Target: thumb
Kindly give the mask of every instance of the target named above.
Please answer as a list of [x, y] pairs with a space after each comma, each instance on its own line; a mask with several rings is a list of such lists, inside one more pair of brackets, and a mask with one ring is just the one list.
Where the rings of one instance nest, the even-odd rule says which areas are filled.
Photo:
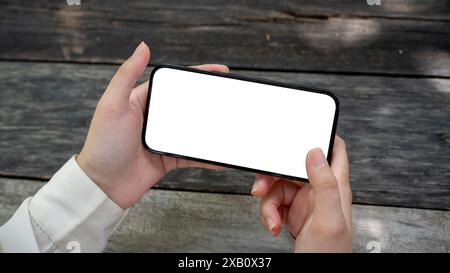
[[319, 148], [315, 148], [308, 153], [306, 161], [306, 167], [310, 184], [313, 190], [313, 213], [321, 220], [326, 221], [329, 223], [334, 219], [341, 220], [342, 216], [342, 210], [337, 180], [330, 167], [321, 149]]
[[105, 95], [108, 101], [115, 104], [118, 108], [125, 107], [129, 106], [129, 98], [134, 87], [136, 83], [144, 72], [148, 64], [150, 57], [150, 51], [147, 45], [143, 42], [141, 42], [134, 52], [132, 56], [121, 65], [114, 76], [109, 84], [107, 89]]

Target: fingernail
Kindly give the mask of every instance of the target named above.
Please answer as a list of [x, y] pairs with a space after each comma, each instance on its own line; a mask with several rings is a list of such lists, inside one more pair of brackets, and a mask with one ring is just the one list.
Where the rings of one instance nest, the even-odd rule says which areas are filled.
[[258, 190], [258, 188], [259, 180], [256, 180], [252, 188], [251, 193], [253, 196]]
[[136, 58], [140, 56], [142, 54], [144, 47], [145, 43], [142, 41], [137, 47], [134, 52], [132, 56], [132, 58]]
[[320, 148], [314, 148], [311, 152], [310, 157], [312, 166], [316, 169], [320, 168], [325, 165], [327, 164], [327, 162], [325, 156]]
[[273, 231], [273, 230], [275, 227], [276, 226], [274, 221], [269, 217], [267, 217], [266, 220], [267, 225], [269, 229], [269, 231]]

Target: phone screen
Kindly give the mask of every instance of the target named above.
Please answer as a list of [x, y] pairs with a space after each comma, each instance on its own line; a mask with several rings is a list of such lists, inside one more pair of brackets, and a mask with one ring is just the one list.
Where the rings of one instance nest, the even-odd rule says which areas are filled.
[[231, 75], [205, 72], [188, 68], [164, 65], [155, 68], [151, 75], [143, 135], [144, 145], [152, 152], [201, 161], [257, 172], [287, 177], [293, 179], [307, 180], [305, 161], [308, 151], [319, 146], [328, 158], [331, 154], [338, 113], [338, 102], [335, 96], [328, 92]]

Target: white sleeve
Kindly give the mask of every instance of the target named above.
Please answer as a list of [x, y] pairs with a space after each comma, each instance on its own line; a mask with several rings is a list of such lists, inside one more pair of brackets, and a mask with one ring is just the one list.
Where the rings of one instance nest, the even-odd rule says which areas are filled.
[[49, 182], [38, 191], [35, 196], [24, 201], [12, 218], [6, 224], [0, 228], [0, 244], [4, 252], [101, 252], [106, 245], [108, 239], [127, 213], [110, 199], [81, 169], [73, 156], [52, 178]]
[[29, 252], [34, 253], [39, 252], [39, 250], [31, 223], [28, 211], [28, 207], [31, 200], [31, 196], [23, 202], [13, 215], [4, 225], [0, 227], [0, 252]]

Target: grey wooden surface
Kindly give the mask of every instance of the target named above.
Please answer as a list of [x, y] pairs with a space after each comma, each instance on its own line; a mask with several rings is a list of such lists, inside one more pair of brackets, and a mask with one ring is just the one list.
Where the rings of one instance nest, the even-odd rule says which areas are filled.
[[[250, 196], [223, 194], [158, 190], [151, 190], [130, 210], [128, 215], [111, 238], [106, 250], [108, 252], [273, 252], [290, 252], [293, 248], [293, 240], [284, 230], [278, 238], [272, 238], [259, 224], [258, 200]], [[353, 224], [354, 252], [365, 252], [377, 251], [385, 252], [450, 252], [450, 212], [430, 210], [358, 205], [353, 205]], [[45, 183], [31, 181], [0, 178], [0, 225], [4, 223], [25, 198], [34, 194]]]
[[[335, 92], [341, 101], [341, 111], [337, 133], [345, 138], [349, 152], [351, 180], [354, 199], [354, 249], [359, 252], [366, 252], [379, 244], [381, 252], [449, 252], [450, 172], [450, 12], [449, 0], [383, 0], [381, 6], [368, 6], [365, 0], [232, 1], [174, 0], [136, 1], [104, 0], [82, 1], [81, 7], [68, 7], [65, 1], [0, 0], [0, 225], [7, 220], [25, 197], [31, 195], [73, 154], [80, 150], [97, 101], [117, 67], [142, 39], [152, 46], [152, 64], [162, 63], [191, 64], [214, 62], [228, 64], [235, 73], [329, 89]], [[248, 195], [253, 181], [253, 174], [233, 170], [219, 171], [187, 169], [171, 172], [135, 206], [108, 246], [106, 251], [153, 251], [284, 252], [293, 250], [291, 239], [284, 232], [280, 238], [272, 239], [258, 224], [257, 201]], [[141, 81], [149, 76], [150, 67]]]
[[[303, 73], [238, 71], [236, 73], [281, 81], [332, 89], [341, 101], [341, 112], [338, 125], [338, 132], [347, 142], [351, 164], [351, 182], [355, 203], [425, 208], [450, 209], [450, 118], [450, 79], [442, 79], [330, 75]], [[0, 81], [2, 85], [0, 96], [0, 149], [2, 153], [0, 160], [0, 175], [48, 179], [70, 156], [80, 151], [92, 115], [97, 102], [117, 66], [109, 65], [61, 64], [13, 62], [0, 62]], [[172, 172], [159, 184], [160, 188], [249, 194], [253, 180], [253, 174], [231, 170], [225, 171], [211, 171], [192, 169]], [[142, 80], [149, 76], [148, 70]]]
[[448, 48], [450, 48], [450, 6], [446, 0], [423, 1], [419, 0], [386, 1], [379, 7], [367, 5], [365, 0], [338, 1], [260, 1], [256, 2], [187, 0], [183, 1], [86, 1], [79, 7], [68, 7], [64, 1], [50, 1], [4, 0], [0, 16], [0, 36], [8, 38], [0, 39], [0, 59], [7, 60], [65, 61], [95, 63], [120, 63], [141, 40], [147, 41], [155, 52], [153, 61], [157, 63], [166, 62], [188, 64], [196, 63], [223, 62], [234, 67], [261, 69], [358, 73], [369, 73], [450, 76]]

